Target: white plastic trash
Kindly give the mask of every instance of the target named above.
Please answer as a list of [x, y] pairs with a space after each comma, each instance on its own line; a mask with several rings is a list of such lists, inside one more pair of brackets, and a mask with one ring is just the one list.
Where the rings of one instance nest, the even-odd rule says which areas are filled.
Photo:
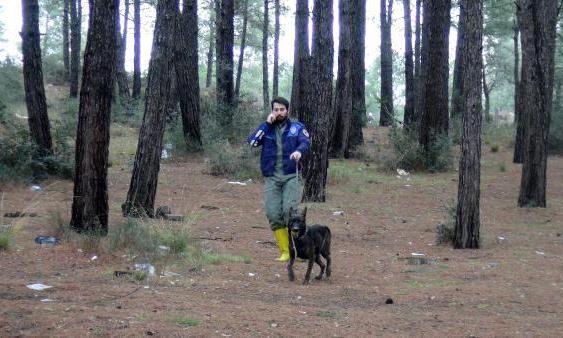
[[40, 283], [34, 283], [36, 284], [32, 284], [26, 285], [27, 288], [38, 291], [42, 291], [46, 289], [52, 288], [52, 286], [45, 285]]

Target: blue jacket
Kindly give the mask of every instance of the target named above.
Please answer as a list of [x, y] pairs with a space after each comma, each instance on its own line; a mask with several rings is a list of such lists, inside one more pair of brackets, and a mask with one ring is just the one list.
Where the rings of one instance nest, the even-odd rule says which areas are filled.
[[[283, 171], [285, 175], [296, 173], [296, 163], [288, 157], [294, 152], [299, 151], [303, 156], [308, 152], [310, 145], [309, 135], [303, 124], [299, 122], [288, 120], [288, 124], [282, 135], [283, 153]], [[264, 122], [248, 137], [248, 143], [254, 147], [262, 146], [261, 159], [261, 170], [264, 177], [274, 176], [275, 167], [277, 156], [277, 151], [275, 126]]]

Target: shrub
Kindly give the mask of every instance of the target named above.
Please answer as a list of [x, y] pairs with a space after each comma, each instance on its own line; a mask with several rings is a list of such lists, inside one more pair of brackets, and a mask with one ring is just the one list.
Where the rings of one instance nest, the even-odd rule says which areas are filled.
[[499, 165], [499, 171], [502, 172], [506, 172], [506, 164], [503, 162], [502, 161]]
[[393, 154], [385, 162], [385, 167], [390, 170], [394, 170], [398, 168], [409, 170], [427, 170], [433, 172], [439, 172], [446, 171], [451, 168], [453, 160], [451, 152], [452, 141], [447, 135], [437, 135], [429, 150], [425, 151], [422, 146], [418, 143], [418, 136], [416, 127], [408, 129], [401, 129], [394, 126], [391, 129], [389, 135], [391, 144], [393, 148]]
[[436, 245], [444, 245], [453, 243], [454, 239], [454, 231], [456, 223], [456, 206], [453, 204], [445, 207], [448, 217], [444, 223], [440, 224], [436, 227]]
[[10, 229], [0, 229], [0, 251], [5, 251], [9, 250], [12, 245], [13, 245], [14, 235], [13, 231], [10, 227]]
[[234, 147], [227, 141], [219, 141], [205, 147], [206, 160], [210, 175], [233, 177], [237, 179], [258, 178], [261, 176], [258, 166], [259, 161], [256, 155], [256, 152], [247, 146]]
[[54, 154], [42, 157], [38, 156], [38, 149], [30, 138], [27, 128], [22, 125], [11, 123], [6, 125], [6, 132], [0, 136], [0, 182], [15, 181], [33, 181], [43, 179], [48, 175], [54, 175], [63, 178], [68, 179], [72, 178], [74, 169], [73, 158], [73, 151], [68, 144], [65, 136], [60, 134], [56, 128], [52, 134], [53, 138]]
[[499, 151], [499, 146], [496, 144], [492, 144], [491, 147], [491, 152], [496, 153]]

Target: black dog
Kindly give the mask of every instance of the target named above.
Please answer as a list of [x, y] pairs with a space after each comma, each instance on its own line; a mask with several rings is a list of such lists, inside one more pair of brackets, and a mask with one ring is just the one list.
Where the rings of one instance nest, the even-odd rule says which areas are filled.
[[[328, 279], [331, 274], [331, 259], [330, 255], [331, 233], [329, 227], [322, 225], [318, 225], [306, 226], [306, 216], [307, 208], [301, 213], [292, 208], [289, 212], [289, 221], [288, 228], [290, 240], [290, 260], [287, 267], [289, 280], [293, 281], [295, 278], [293, 270], [293, 265], [297, 257], [308, 260], [308, 267], [303, 284], [308, 284], [314, 261], [320, 266], [320, 274], [314, 279], [321, 280], [324, 273]], [[322, 255], [326, 260], [326, 269], [320, 257]]]

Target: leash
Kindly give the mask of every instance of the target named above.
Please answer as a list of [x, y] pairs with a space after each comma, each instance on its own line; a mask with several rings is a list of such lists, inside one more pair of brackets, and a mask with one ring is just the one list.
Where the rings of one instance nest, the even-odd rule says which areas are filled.
[[290, 232], [290, 235], [292, 242], [294, 254], [294, 259], [297, 259], [297, 252], [295, 244], [293, 235]]

